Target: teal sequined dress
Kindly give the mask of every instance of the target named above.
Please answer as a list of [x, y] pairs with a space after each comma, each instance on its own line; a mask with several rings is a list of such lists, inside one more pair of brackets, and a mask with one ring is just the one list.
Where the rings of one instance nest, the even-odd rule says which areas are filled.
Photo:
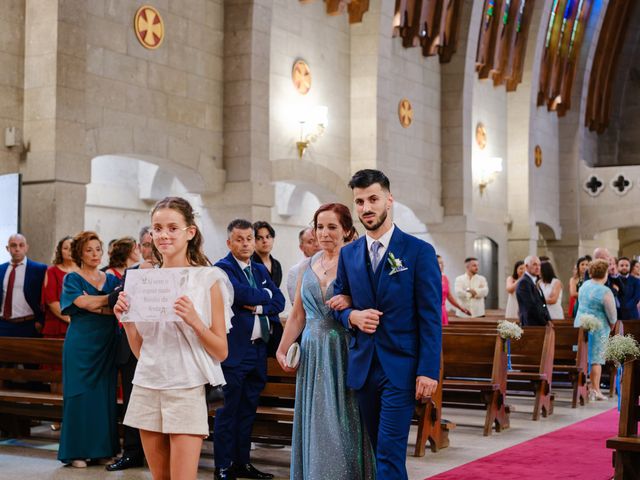
[[301, 356], [297, 377], [290, 476], [291, 480], [354, 480], [375, 478], [375, 459], [367, 434], [361, 422], [356, 394], [346, 386], [346, 372], [348, 357], [348, 332], [333, 317], [330, 309], [325, 304], [325, 300], [333, 296], [333, 282], [329, 286], [324, 296], [318, 278], [309, 265], [303, 275], [301, 293], [306, 319], [306, 325], [302, 335]]

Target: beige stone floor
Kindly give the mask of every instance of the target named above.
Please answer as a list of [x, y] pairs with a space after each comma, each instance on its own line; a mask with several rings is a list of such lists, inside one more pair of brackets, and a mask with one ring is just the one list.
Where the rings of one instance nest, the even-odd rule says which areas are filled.
[[[486, 437], [482, 436], [482, 415], [479, 411], [445, 409], [444, 416], [458, 425], [450, 436], [451, 446], [435, 454], [428, 451], [424, 458], [406, 457], [410, 480], [421, 480], [492, 453], [590, 417], [616, 406], [615, 399], [602, 402], [592, 402], [586, 406], [575, 409], [570, 408], [567, 391], [559, 391], [557, 395], [556, 407], [553, 415], [536, 422], [530, 420], [531, 401], [524, 399], [509, 399], [517, 410], [511, 415], [511, 429]], [[56, 459], [56, 441], [51, 435], [45, 426], [35, 431], [43, 434], [37, 439], [20, 441], [20, 446], [0, 444], [0, 478], [8, 480], [47, 480], [62, 479], [66, 480], [89, 479], [131, 480], [152, 479], [147, 469], [132, 469], [122, 472], [110, 473], [98, 466], [78, 470], [62, 466]], [[256, 448], [252, 453], [252, 460], [259, 468], [272, 473], [281, 479], [288, 478], [290, 449]], [[198, 478], [211, 480], [213, 476], [213, 464], [211, 444], [207, 443], [203, 450]], [[415, 429], [411, 430], [410, 442], [415, 438]], [[410, 444], [408, 448], [409, 456], [414, 446]]]

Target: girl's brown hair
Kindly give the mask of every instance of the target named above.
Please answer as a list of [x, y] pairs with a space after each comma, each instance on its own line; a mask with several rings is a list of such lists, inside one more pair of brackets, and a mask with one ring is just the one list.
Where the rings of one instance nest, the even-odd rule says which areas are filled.
[[345, 233], [344, 238], [345, 243], [351, 242], [357, 235], [349, 209], [345, 205], [338, 203], [328, 203], [320, 206], [315, 213], [313, 219], [313, 226], [314, 230], [317, 230], [317, 220], [320, 213], [327, 211], [331, 211], [335, 213]]
[[112, 244], [108, 267], [111, 268], [121, 268], [127, 266], [127, 261], [133, 251], [136, 247], [136, 240], [132, 237], [128, 236], [119, 239]]
[[80, 267], [82, 266], [82, 253], [85, 246], [89, 241], [96, 240], [100, 243], [101, 248], [103, 248], [103, 243], [96, 232], [92, 231], [84, 231], [77, 234], [73, 239], [71, 247], [71, 251], [72, 257], [75, 263]]
[[[166, 197], [155, 204], [151, 212], [151, 218], [158, 210], [167, 208], [172, 209], [180, 213], [184, 219], [187, 227], [195, 227], [196, 232], [193, 238], [188, 242], [187, 249], [187, 260], [190, 265], [195, 266], [211, 266], [212, 264], [203, 251], [203, 244], [204, 242], [202, 234], [195, 222], [195, 214], [189, 202], [181, 197]], [[162, 256], [155, 246], [155, 241], [152, 246], [154, 256], [162, 267]]]
[[73, 237], [69, 236], [66, 236], [61, 239], [58, 242], [55, 249], [54, 253], [54, 257], [52, 261], [53, 266], [54, 265], [61, 265], [64, 261], [62, 257], [62, 247], [65, 241], [69, 240], [73, 240]]

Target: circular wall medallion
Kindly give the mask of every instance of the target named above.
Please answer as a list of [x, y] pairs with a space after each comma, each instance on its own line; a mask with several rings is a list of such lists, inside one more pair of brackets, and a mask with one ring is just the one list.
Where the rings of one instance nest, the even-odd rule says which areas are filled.
[[403, 128], [407, 128], [411, 125], [413, 117], [413, 110], [411, 102], [406, 98], [400, 100], [398, 107], [398, 117], [401, 124]]
[[297, 92], [305, 96], [309, 91], [311, 87], [311, 83], [312, 79], [310, 69], [307, 63], [303, 60], [298, 60], [293, 64], [292, 75], [292, 80]]
[[147, 5], [142, 5], [137, 11], [134, 18], [134, 28], [137, 38], [144, 48], [151, 49], [156, 49], [162, 44], [164, 37], [164, 23], [159, 13], [154, 7]]
[[479, 122], [476, 127], [475, 136], [478, 147], [482, 150], [486, 149], [487, 141], [487, 134], [486, 129], [483, 123]]
[[534, 158], [535, 166], [539, 168], [542, 164], [543, 159], [543, 155], [541, 147], [538, 145], [536, 145], [534, 151]]

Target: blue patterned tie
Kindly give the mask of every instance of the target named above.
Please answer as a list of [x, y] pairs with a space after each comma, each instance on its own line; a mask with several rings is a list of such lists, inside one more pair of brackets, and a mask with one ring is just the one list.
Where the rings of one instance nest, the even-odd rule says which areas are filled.
[[372, 259], [371, 257], [372, 263], [372, 268], [374, 272], [376, 271], [380, 261], [380, 257], [379, 250], [382, 246], [381, 242], [380, 242], [376, 240], [372, 243], [371, 247]]
[[[258, 315], [261, 329], [261, 339], [266, 343], [268, 342], [270, 335], [268, 318], [263, 315]], [[243, 269], [243, 271], [249, 282], [251, 287], [258, 288], [250, 266], [248, 266]]]

